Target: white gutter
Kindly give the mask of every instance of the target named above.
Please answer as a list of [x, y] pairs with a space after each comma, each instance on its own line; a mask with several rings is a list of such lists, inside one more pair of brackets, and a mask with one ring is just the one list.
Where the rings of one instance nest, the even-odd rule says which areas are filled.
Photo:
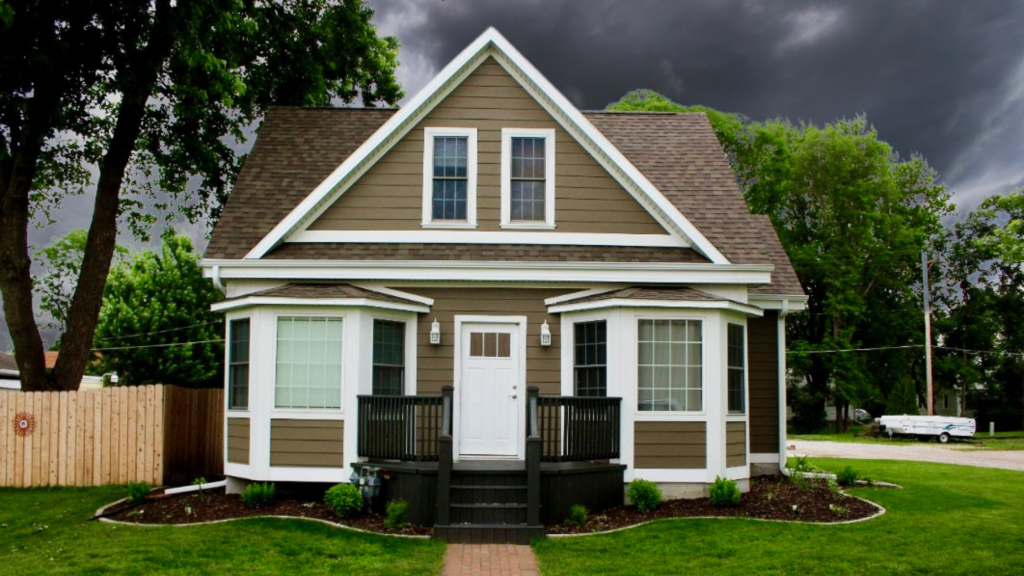
[[222, 294], [226, 295], [226, 288], [222, 282], [220, 276], [220, 265], [214, 265], [212, 269], [212, 280], [214, 285]]
[[787, 411], [786, 352], [785, 339], [786, 335], [785, 326], [785, 319], [789, 312], [789, 300], [783, 299], [777, 326], [778, 358], [779, 388], [779, 465], [780, 473], [786, 477], [791, 476], [787, 467], [787, 422], [786, 417]]

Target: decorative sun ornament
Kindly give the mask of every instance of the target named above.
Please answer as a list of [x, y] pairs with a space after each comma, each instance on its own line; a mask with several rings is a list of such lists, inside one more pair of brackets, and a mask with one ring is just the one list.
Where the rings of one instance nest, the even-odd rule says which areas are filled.
[[32, 434], [36, 424], [35, 418], [31, 413], [25, 412], [21, 412], [16, 414], [13, 422], [16, 435], [24, 437]]

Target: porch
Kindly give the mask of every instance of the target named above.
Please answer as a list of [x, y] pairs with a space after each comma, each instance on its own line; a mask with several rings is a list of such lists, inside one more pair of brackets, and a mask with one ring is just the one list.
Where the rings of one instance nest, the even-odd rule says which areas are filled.
[[435, 536], [453, 542], [505, 542], [526, 543], [541, 532], [544, 524], [561, 523], [568, 515], [571, 506], [581, 504], [594, 513], [622, 503], [625, 465], [610, 462], [620, 457], [621, 419], [621, 398], [593, 397], [540, 396], [536, 386], [526, 390], [525, 459], [459, 458], [453, 435], [454, 388], [446, 385], [440, 395], [359, 396], [358, 463], [352, 464], [357, 471], [365, 467], [379, 468], [383, 486], [376, 502], [381, 506], [392, 498], [409, 501], [408, 520], [417, 524], [435, 525]]

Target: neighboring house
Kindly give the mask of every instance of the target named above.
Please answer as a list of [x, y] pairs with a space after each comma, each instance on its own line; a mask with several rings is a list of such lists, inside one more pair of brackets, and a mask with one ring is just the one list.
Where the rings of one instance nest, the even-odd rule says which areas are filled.
[[[0, 353], [0, 390], [21, 390], [20, 374], [14, 356], [9, 354]], [[102, 388], [102, 377], [96, 376], [83, 375], [79, 390], [98, 389]], [[59, 353], [55, 351], [46, 351], [44, 353], [45, 369], [50, 370], [54, 368]]]
[[[342, 482], [369, 464], [388, 468], [383, 498], [403, 497], [411, 502], [410, 520], [436, 522], [441, 538], [522, 541], [543, 522], [560, 522], [571, 504], [585, 504], [593, 510], [622, 502], [623, 484], [637, 477], [659, 482], [669, 495], [700, 495], [717, 475], [737, 480], [744, 489], [756, 473], [777, 473], [785, 458], [784, 419], [785, 315], [804, 308], [806, 297], [767, 216], [751, 215], [705, 114], [580, 112], [493, 28], [475, 41], [402, 109], [271, 108], [201, 262], [205, 272], [228, 296], [213, 308], [227, 314], [226, 473], [234, 490], [248, 481]], [[503, 485], [499, 491], [473, 493], [484, 483]]]

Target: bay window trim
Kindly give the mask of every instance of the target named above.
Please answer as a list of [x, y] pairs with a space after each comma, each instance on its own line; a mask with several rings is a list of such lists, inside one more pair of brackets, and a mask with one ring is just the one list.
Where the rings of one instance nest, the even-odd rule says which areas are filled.
[[[477, 229], [477, 128], [441, 127], [426, 127], [424, 133], [422, 221], [420, 225], [424, 228], [451, 229]], [[434, 149], [435, 138], [446, 137], [467, 137], [467, 199], [465, 220], [446, 220], [433, 218]]]
[[[355, 319], [350, 313], [328, 309], [315, 310], [297, 309], [293, 310], [281, 309], [273, 311], [271, 328], [272, 332], [272, 354], [270, 360], [270, 370], [272, 386], [269, 391], [269, 413], [271, 418], [276, 417], [299, 418], [306, 416], [313, 418], [321, 416], [329, 420], [331, 415], [341, 416], [344, 412], [346, 401], [346, 388], [349, 383], [346, 375], [347, 367], [353, 360], [347, 349], [347, 335]], [[295, 318], [324, 318], [341, 319], [342, 325], [340, 359], [341, 366], [338, 385], [340, 400], [338, 408], [291, 407], [278, 407], [276, 397], [278, 382], [277, 364], [278, 358], [279, 322], [282, 317]]]
[[[501, 203], [501, 217], [500, 226], [504, 229], [519, 229], [550, 230], [555, 228], [555, 129], [545, 128], [503, 128], [501, 138], [501, 179], [500, 183]], [[511, 169], [512, 139], [517, 137], [530, 138], [545, 138], [545, 219], [533, 221], [511, 221]]]

